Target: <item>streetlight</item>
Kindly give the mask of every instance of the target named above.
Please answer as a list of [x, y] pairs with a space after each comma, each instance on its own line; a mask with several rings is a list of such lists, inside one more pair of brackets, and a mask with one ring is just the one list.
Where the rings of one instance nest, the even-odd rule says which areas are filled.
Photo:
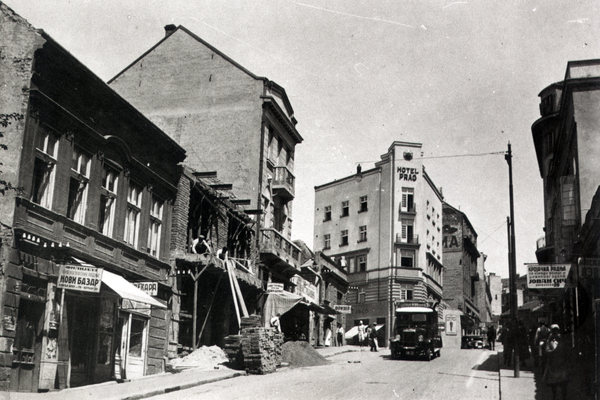
[[519, 370], [520, 364], [519, 349], [517, 345], [518, 335], [518, 300], [516, 290], [516, 259], [515, 236], [514, 202], [513, 193], [512, 162], [512, 154], [510, 141], [508, 143], [508, 150], [504, 157], [509, 167], [509, 191], [510, 213], [510, 230], [509, 253], [509, 278], [511, 315], [513, 322], [513, 332], [512, 334], [515, 340], [514, 347], [514, 377], [519, 377], [520, 372]]

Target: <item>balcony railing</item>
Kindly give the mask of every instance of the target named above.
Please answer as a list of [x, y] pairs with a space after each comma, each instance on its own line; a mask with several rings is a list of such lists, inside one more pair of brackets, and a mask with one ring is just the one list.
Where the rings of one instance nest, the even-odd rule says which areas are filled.
[[275, 256], [295, 269], [300, 270], [300, 248], [290, 241], [282, 236], [279, 232], [274, 229], [261, 229], [261, 237], [260, 252]]
[[418, 245], [419, 243], [419, 237], [418, 235], [414, 235], [404, 238], [402, 238], [402, 234], [398, 233], [396, 235], [396, 244], [405, 244]]
[[275, 167], [275, 176], [272, 185], [274, 193], [285, 197], [290, 199], [294, 198], [295, 194], [294, 183], [295, 178], [293, 174], [289, 171], [287, 167], [282, 166], [278, 167]]

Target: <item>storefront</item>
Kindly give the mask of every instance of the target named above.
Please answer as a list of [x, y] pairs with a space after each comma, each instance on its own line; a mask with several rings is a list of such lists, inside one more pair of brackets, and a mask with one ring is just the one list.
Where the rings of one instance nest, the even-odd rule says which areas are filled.
[[150, 327], [157, 322], [156, 309], [159, 316], [164, 315], [165, 305], [142, 291], [122, 277], [102, 268], [74, 259], [71, 263], [55, 264], [53, 268], [56, 275], [39, 278], [40, 274], [23, 267], [23, 279], [19, 286], [20, 298], [16, 322], [14, 326], [13, 363], [11, 374], [11, 391], [40, 391], [80, 386], [117, 379], [132, 378], [146, 375]]

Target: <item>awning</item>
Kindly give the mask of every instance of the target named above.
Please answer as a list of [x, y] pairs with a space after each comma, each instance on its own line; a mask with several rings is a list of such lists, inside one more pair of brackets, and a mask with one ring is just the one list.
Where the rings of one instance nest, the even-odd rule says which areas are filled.
[[106, 270], [104, 270], [102, 276], [102, 281], [114, 291], [122, 298], [148, 304], [160, 308], [166, 309], [168, 307], [155, 299], [133, 285], [122, 277]]
[[[346, 332], [344, 336], [346, 340], [350, 340], [351, 339], [358, 335], [358, 326], [353, 326], [351, 329]], [[375, 328], [377, 332], [378, 331], [385, 326], [383, 325], [385, 324], [379, 324], [378, 326], [377, 324]], [[365, 332], [368, 327], [367, 325], [363, 325], [365, 326]]]

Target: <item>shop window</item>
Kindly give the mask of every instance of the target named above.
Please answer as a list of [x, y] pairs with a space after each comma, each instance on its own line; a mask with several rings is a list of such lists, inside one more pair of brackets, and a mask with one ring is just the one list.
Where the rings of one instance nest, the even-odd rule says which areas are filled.
[[348, 230], [342, 230], [341, 233], [341, 241], [340, 246], [344, 246], [348, 245], [349, 241], [348, 240]]
[[349, 201], [345, 201], [343, 202], [342, 203], [342, 210], [341, 217], [345, 217], [349, 216]]
[[329, 234], [325, 234], [324, 237], [324, 249], [330, 249], [331, 247], [331, 235]]
[[149, 254], [157, 258], [160, 256], [160, 248], [162, 228], [163, 212], [163, 201], [153, 196], [152, 201], [150, 212], [150, 219], [148, 237], [148, 247], [147, 249]]
[[128, 190], [127, 203], [127, 212], [125, 224], [124, 238], [126, 242], [136, 248], [138, 245], [138, 241], [140, 218], [142, 195], [142, 188], [138, 185], [132, 182], [130, 182]]
[[59, 138], [54, 134], [46, 132], [39, 135], [36, 145], [36, 156], [34, 164], [33, 178], [31, 194], [31, 201], [49, 209], [51, 208], [55, 181], [57, 156], [58, 154], [58, 144]]
[[324, 222], [329, 221], [330, 221], [332, 217], [331, 210], [331, 206], [327, 206], [325, 207], [324, 216]]
[[361, 196], [360, 199], [360, 205], [359, 212], [364, 212], [368, 211], [368, 203], [367, 196]]
[[367, 240], [367, 227], [366, 225], [364, 226], [360, 226], [359, 229], [359, 242], [366, 242]]
[[100, 204], [99, 221], [98, 225], [99, 229], [104, 235], [112, 237], [113, 231], [116, 208], [116, 202], [119, 174], [117, 170], [106, 164], [103, 167], [103, 175], [100, 199]]
[[78, 223], [83, 224], [85, 219], [85, 215], [87, 206], [87, 199], [90, 165], [90, 157], [80, 150], [76, 148], [72, 152], [71, 173], [67, 209], [67, 217]]

